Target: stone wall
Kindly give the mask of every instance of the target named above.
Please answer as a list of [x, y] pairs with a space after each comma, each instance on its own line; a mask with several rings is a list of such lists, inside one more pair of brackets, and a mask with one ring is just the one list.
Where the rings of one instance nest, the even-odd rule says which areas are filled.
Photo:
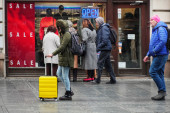
[[168, 60], [165, 66], [165, 70], [164, 75], [165, 77], [170, 78], [170, 56], [169, 54]]
[[4, 28], [4, 1], [6, 0], [0, 0], [0, 77], [3, 76], [4, 76], [4, 57], [5, 59], [4, 55], [5, 47], [4, 49], [5, 41], [4, 34], [5, 36], [4, 30], [5, 26]]

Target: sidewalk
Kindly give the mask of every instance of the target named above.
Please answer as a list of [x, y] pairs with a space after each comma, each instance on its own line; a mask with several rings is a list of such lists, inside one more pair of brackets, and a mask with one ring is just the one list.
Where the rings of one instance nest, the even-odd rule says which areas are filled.
[[[117, 78], [117, 84], [111, 85], [105, 84], [110, 78], [103, 78], [101, 84], [97, 85], [93, 85], [92, 83], [76, 82], [71, 82], [71, 87], [75, 94], [72, 101], [61, 101], [47, 100], [44, 102], [40, 101], [38, 97], [38, 78], [9, 78], [5, 79], [0, 77], [0, 113], [170, 113], [170, 79], [166, 79], [167, 92], [168, 96], [167, 96], [165, 101], [154, 101], [150, 99], [152, 95], [153, 97], [157, 93], [157, 89], [153, 80], [148, 78], [132, 79]], [[64, 92], [64, 88], [63, 84], [59, 81], [58, 88], [58, 96], [63, 96]]]

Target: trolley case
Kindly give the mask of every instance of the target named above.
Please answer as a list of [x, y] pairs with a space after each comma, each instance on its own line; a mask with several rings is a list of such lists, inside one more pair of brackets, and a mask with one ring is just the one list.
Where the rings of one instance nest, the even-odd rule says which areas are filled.
[[[53, 72], [52, 69], [53, 71], [52, 62], [51, 64], [51, 76], [47, 76], [46, 66], [46, 63], [45, 66], [45, 74], [46, 76], [40, 76], [39, 79], [39, 96], [40, 100], [45, 101], [43, 100], [47, 98], [49, 99], [53, 98], [53, 99], [57, 100], [58, 94], [58, 87], [57, 78], [56, 76], [52, 76]], [[52, 58], [51, 59], [52, 61]]]

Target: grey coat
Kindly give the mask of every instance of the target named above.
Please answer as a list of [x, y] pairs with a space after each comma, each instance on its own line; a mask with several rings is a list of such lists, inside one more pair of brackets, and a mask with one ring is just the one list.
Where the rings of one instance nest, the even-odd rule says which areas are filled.
[[86, 70], [92, 70], [97, 69], [97, 59], [96, 46], [95, 42], [96, 38], [96, 31], [94, 30], [92, 31], [88, 28], [83, 28], [82, 31], [82, 39], [84, 42], [85, 40], [87, 44], [87, 48], [86, 53], [83, 59], [83, 68]]

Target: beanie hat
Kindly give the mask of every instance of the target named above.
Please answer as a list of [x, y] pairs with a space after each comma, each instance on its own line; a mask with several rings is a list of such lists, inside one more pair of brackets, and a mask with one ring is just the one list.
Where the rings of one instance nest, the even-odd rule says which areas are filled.
[[100, 25], [104, 24], [104, 19], [102, 17], [98, 17], [97, 19], [96, 17], [96, 22]]
[[156, 20], [154, 21], [159, 22], [160, 21], [160, 17], [157, 15], [155, 15], [151, 17], [151, 20]]

